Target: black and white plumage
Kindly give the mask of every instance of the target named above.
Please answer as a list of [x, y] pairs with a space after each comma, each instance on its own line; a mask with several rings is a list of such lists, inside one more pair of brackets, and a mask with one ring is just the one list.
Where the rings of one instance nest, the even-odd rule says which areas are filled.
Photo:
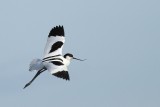
[[62, 55], [62, 49], [65, 42], [65, 35], [63, 26], [57, 26], [53, 28], [52, 28], [48, 36], [47, 42], [44, 51], [44, 56], [42, 60], [40, 59], [33, 59], [30, 65], [29, 71], [37, 71], [36, 75], [33, 78], [30, 82], [26, 84], [24, 88], [25, 88], [31, 84], [38, 75], [47, 70], [53, 75], [60, 78], [67, 80], [71, 80], [70, 79], [67, 67], [71, 63], [69, 62], [73, 59], [76, 59], [82, 61], [84, 61], [80, 59], [74, 58], [72, 54], [68, 53], [63, 56]]

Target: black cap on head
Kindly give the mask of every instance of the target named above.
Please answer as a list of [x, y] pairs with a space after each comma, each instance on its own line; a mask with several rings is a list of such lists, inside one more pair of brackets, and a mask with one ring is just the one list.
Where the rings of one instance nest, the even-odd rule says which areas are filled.
[[69, 53], [65, 54], [64, 57], [65, 59], [67, 56], [72, 57], [72, 58], [77, 60], [82, 61], [86, 60], [85, 58], [84, 60], [73, 57], [73, 55]]
[[73, 57], [73, 55], [69, 53], [65, 54], [64, 57], [64, 58], [68, 57], [66, 56]]

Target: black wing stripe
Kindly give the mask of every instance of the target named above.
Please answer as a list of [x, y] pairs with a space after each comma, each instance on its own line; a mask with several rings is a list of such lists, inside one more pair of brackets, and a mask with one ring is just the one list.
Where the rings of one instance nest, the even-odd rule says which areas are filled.
[[57, 50], [62, 47], [63, 43], [64, 42], [58, 41], [53, 44], [49, 53], [53, 52]]
[[60, 53], [59, 55], [51, 56], [43, 58], [43, 60], [49, 59], [52, 58], [59, 56], [61, 56]]
[[53, 75], [57, 77], [62, 78], [68, 80], [70, 80], [69, 73], [66, 71], [61, 71], [57, 72], [51, 75]]
[[64, 36], [64, 30], [63, 26], [59, 26], [61, 25], [57, 26], [53, 28], [52, 29], [49, 34], [48, 37], [53, 36]]
[[54, 63], [52, 64], [59, 66], [64, 65], [62, 62], [58, 61], [53, 61], [50, 63]]
[[41, 62], [43, 62], [47, 61], [58, 60], [63, 62], [64, 61], [60, 58], [52, 58], [50, 59], [46, 59]]

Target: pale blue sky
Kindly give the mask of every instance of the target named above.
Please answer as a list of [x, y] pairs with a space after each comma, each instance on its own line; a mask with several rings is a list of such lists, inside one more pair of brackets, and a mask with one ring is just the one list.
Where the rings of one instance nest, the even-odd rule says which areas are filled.
[[[0, 77], [0, 107], [160, 107], [160, 9], [160, 0], [78, 0], [60, 0], [56, 1], [52, 0], [0, 0], [0, 47], [1, 51], [0, 64], [1, 68]], [[47, 72], [42, 74], [27, 88], [23, 90], [24, 85], [35, 75], [35, 72], [29, 72], [28, 68], [30, 61], [34, 58], [42, 58], [43, 52], [50, 29], [57, 25], [63, 25], [65, 30], [66, 38], [66, 42], [64, 48], [64, 53], [69, 52], [73, 53], [75, 57], [88, 60], [84, 62], [73, 61], [69, 67], [69, 72], [71, 79], [68, 83], [61, 79], [54, 77]]]

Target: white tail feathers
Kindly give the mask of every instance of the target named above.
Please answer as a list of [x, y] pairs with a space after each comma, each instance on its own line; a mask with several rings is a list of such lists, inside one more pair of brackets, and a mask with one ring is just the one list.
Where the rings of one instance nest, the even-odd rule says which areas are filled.
[[30, 71], [37, 71], [43, 68], [44, 67], [43, 63], [41, 59], [33, 59], [30, 64], [29, 72]]

